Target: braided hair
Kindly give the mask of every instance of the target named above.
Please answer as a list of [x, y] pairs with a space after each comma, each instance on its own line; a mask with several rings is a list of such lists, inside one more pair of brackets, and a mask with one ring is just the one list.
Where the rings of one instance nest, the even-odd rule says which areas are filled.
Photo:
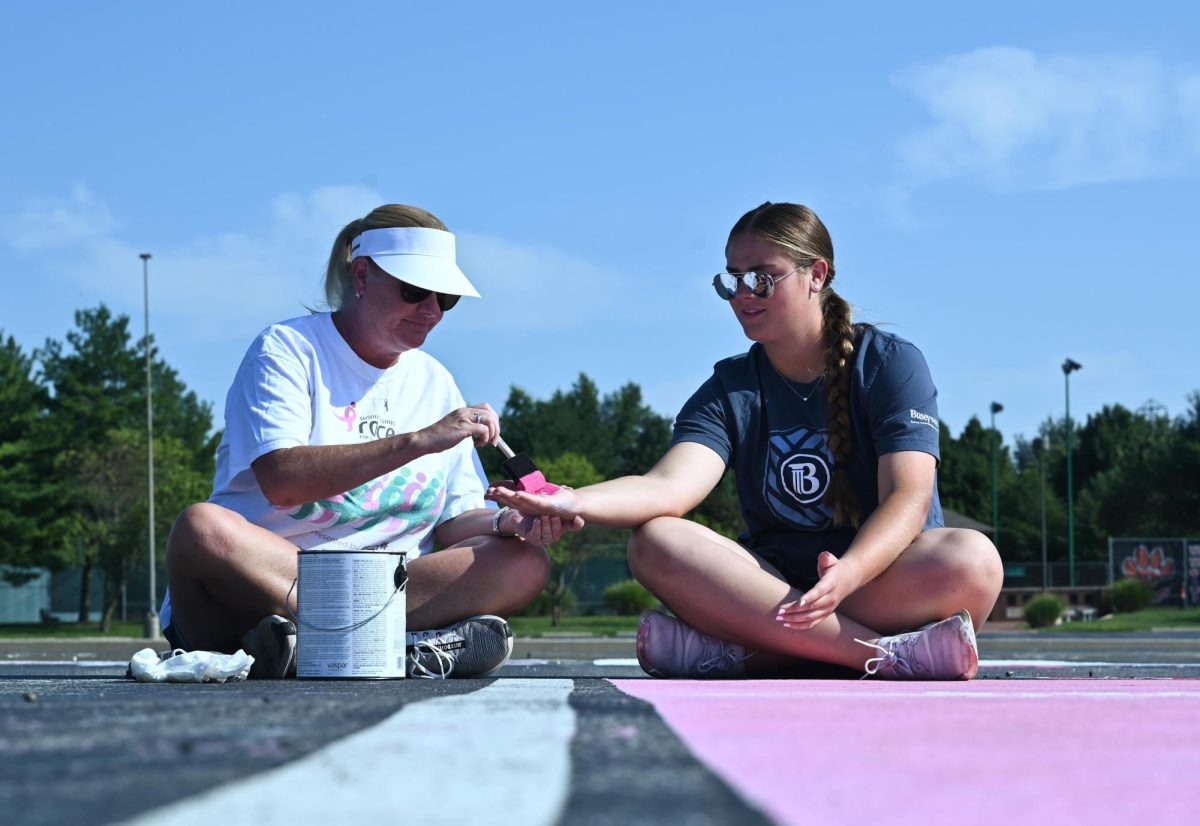
[[831, 288], [835, 273], [833, 246], [828, 230], [812, 210], [800, 204], [766, 202], [742, 216], [730, 231], [730, 238], [745, 231], [775, 244], [787, 252], [799, 267], [822, 259], [828, 264], [828, 274], [819, 298], [822, 315], [825, 348], [823, 373], [826, 383], [828, 442], [834, 461], [831, 481], [823, 502], [833, 508], [833, 525], [858, 527], [861, 519], [860, 506], [849, 478], [847, 467], [854, 445], [850, 405], [850, 382], [854, 359], [857, 328], [852, 322], [851, 306]]

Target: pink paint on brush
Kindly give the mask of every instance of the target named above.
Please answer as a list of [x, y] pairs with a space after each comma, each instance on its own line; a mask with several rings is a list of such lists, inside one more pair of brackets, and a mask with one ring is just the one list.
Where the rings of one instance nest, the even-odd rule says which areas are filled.
[[1192, 823], [1200, 795], [1200, 680], [1028, 680], [931, 683], [808, 681], [723, 681], [613, 680], [618, 689], [651, 703], [698, 757], [745, 798], [781, 824], [877, 823], [895, 824], [1014, 824], [1031, 818], [1048, 823]]
[[540, 471], [535, 471], [522, 477], [516, 481], [519, 490], [530, 493], [547, 495], [556, 492], [560, 489], [558, 486], [548, 482]]
[[498, 439], [497, 446], [506, 458], [503, 464], [505, 471], [512, 477], [520, 491], [538, 494], [548, 495], [558, 491], [560, 486], [549, 483], [543, 474], [536, 466], [530, 457], [523, 453], [515, 454], [502, 439]]

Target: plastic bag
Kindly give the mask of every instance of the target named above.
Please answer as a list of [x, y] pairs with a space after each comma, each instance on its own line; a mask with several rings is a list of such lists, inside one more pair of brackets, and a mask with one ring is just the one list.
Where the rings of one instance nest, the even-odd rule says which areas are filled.
[[131, 659], [127, 675], [139, 682], [219, 683], [245, 680], [255, 660], [242, 649], [230, 655], [207, 651], [195, 651], [187, 652], [177, 649], [159, 654], [149, 647], [136, 652]]

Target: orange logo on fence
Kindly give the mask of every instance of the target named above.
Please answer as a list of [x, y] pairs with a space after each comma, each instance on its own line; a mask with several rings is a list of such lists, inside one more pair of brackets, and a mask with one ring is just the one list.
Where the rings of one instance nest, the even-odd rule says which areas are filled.
[[1128, 577], [1137, 577], [1147, 581], [1153, 585], [1162, 580], [1171, 578], [1175, 572], [1175, 561], [1164, 553], [1162, 547], [1157, 547], [1152, 550], [1148, 550], [1145, 545], [1138, 545], [1131, 554], [1122, 561], [1121, 568], [1123, 574]]

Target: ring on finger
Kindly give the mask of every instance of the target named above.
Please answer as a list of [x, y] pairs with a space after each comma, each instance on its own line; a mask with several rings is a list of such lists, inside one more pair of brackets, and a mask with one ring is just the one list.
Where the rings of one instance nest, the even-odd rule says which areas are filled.
[[475, 411], [473, 418], [475, 423], [478, 424], [482, 422], [483, 417], [481, 412]]

